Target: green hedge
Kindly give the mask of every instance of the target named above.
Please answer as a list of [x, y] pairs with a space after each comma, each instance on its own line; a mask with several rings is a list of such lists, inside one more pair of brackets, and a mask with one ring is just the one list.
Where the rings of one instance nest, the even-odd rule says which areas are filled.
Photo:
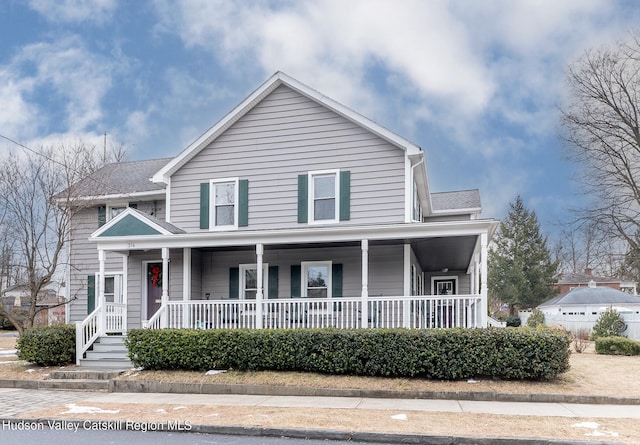
[[636, 355], [640, 355], [640, 342], [634, 341], [624, 337], [612, 336], [614, 337], [600, 337], [595, 340], [595, 349], [598, 354], [613, 355], [625, 355], [629, 356]]
[[306, 371], [333, 374], [409, 377], [418, 376], [433, 379], [462, 379], [480, 376], [507, 379], [552, 379], [569, 368], [569, 338], [564, 333], [550, 330], [516, 329], [500, 329], [384, 330], [379, 329], [347, 330], [327, 329], [287, 330], [130, 330], [126, 342], [133, 365], [151, 369], [209, 370], [214, 369]]
[[57, 325], [55, 326], [35, 327], [24, 331], [17, 341], [17, 355], [19, 359], [34, 363], [40, 366], [58, 366], [75, 363], [75, 352], [76, 348], [75, 341], [75, 326], [71, 325]]

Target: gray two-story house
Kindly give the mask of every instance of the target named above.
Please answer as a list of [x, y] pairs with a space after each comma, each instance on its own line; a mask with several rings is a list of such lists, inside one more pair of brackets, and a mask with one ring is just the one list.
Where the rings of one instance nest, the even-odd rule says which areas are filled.
[[283, 73], [276, 73], [215, 125], [174, 158], [109, 164], [75, 186], [75, 198], [90, 203], [75, 219], [70, 237], [70, 299], [69, 321], [78, 323], [78, 354], [80, 359], [95, 340], [107, 334], [125, 334], [129, 328], [290, 328], [323, 327], [354, 328], [379, 327], [431, 328], [487, 326], [487, 245], [498, 222], [477, 217], [481, 210], [478, 190], [435, 193], [430, 190], [423, 149]]

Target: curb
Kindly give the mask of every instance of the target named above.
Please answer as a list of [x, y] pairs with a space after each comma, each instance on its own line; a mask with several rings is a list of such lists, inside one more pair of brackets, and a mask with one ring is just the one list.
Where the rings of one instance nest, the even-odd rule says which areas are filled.
[[228, 394], [278, 396], [354, 397], [363, 398], [457, 400], [511, 402], [562, 403], [587, 404], [634, 405], [640, 405], [640, 398], [632, 398], [605, 396], [590, 396], [570, 394], [524, 394], [502, 393], [490, 391], [470, 391], [458, 392], [436, 391], [407, 391], [321, 388], [311, 387], [292, 387], [284, 386], [196, 383], [165, 382], [130, 380], [109, 380], [109, 392], [158, 393], [215, 394]]
[[[618, 443], [600, 441], [549, 439], [540, 438], [516, 437], [499, 438], [491, 437], [451, 436], [439, 436], [411, 434], [360, 432], [329, 430], [278, 428], [227, 426], [199, 425], [192, 424], [187, 428], [172, 430], [173, 433], [192, 433], [226, 435], [264, 437], [280, 437], [311, 440], [329, 440], [353, 442], [365, 442], [387, 444], [446, 445], [507, 445], [516, 443], [523, 445], [568, 445], [577, 444], [600, 445], [614, 445]], [[49, 422], [55, 423], [63, 421], [68, 424], [75, 423], [82, 426], [87, 419], [57, 419], [53, 418], [23, 419], [10, 417], [0, 418], [0, 424], [4, 428], [23, 423], [31, 425], [41, 424], [43, 428], [49, 428]], [[91, 422], [100, 422], [100, 419], [92, 419]], [[122, 429], [123, 424], [117, 424]]]
[[71, 379], [67, 381], [37, 380], [0, 380], [0, 388], [33, 389], [78, 390], [123, 393], [171, 393], [194, 394], [227, 394], [277, 396], [347, 397], [395, 399], [469, 400], [474, 401], [554, 403], [625, 405], [640, 405], [640, 398], [631, 398], [593, 395], [593, 396], [570, 394], [519, 394], [488, 391], [469, 391], [459, 392], [437, 391], [407, 391], [323, 388], [310, 387], [256, 385], [201, 383], [165, 382], [134, 380], [119, 380], [85, 381], [80, 384]]

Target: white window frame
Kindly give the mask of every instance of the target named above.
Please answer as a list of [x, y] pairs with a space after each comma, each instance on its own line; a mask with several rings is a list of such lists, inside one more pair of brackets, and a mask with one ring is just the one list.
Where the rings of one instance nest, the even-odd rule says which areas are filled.
[[[340, 198], [340, 169], [334, 169], [332, 170], [326, 170], [312, 171], [308, 172], [308, 218], [309, 224], [334, 224], [339, 222]], [[334, 210], [334, 219], [329, 219], [315, 220], [315, 201], [314, 196], [315, 178], [321, 176], [329, 176], [334, 175], [334, 201], [335, 205]]]
[[[111, 203], [106, 206], [106, 219], [105, 217], [106, 222], [107, 222], [113, 219], [118, 215], [124, 211], [129, 207], [129, 202], [123, 201], [121, 202], [115, 202]], [[117, 214], [112, 216], [112, 211], [116, 209], [122, 209], [122, 211]]]
[[413, 183], [413, 187], [412, 210], [412, 222], [423, 222], [423, 211], [419, 196], [417, 184], [414, 180]]
[[301, 292], [303, 298], [308, 298], [308, 287], [307, 272], [310, 267], [321, 266], [326, 266], [328, 270], [327, 289], [327, 299], [332, 299], [332, 261], [314, 261], [312, 262], [301, 262], [301, 281], [302, 287]]
[[[210, 196], [209, 209], [210, 231], [231, 230], [238, 230], [238, 224], [239, 208], [238, 204], [239, 184], [239, 177], [233, 178], [226, 178], [210, 180]], [[216, 214], [215, 189], [216, 185], [228, 184], [233, 182], [234, 186], [234, 224], [228, 225], [217, 225]]]
[[452, 295], [458, 295], [460, 291], [459, 287], [458, 276], [432, 276], [431, 279], [431, 293], [432, 295], [436, 295], [436, 285], [435, 281], [439, 281], [448, 280], [454, 281], [455, 290], [455, 294]]
[[[110, 278], [114, 278], [114, 286], [113, 301], [109, 301], [112, 303], [124, 303], [124, 289], [123, 285], [124, 279], [124, 273], [119, 271], [117, 272], [105, 272], [105, 281]], [[95, 295], [98, 296], [100, 295], [100, 284], [101, 282], [99, 273], [95, 273]], [[104, 293], [105, 302], [109, 302], [107, 296], [112, 294]], [[119, 295], [119, 301], [116, 300], [116, 295], [120, 294]]]
[[[253, 264], [243, 264], [239, 265], [239, 271], [240, 275], [239, 284], [239, 291], [238, 295], [240, 300], [247, 300], [245, 292], [247, 291], [245, 278], [246, 278], [245, 270], [256, 269], [257, 271], [257, 264], [255, 263]], [[263, 298], [266, 299], [268, 298], [268, 270], [269, 266], [268, 263], [263, 263], [263, 272], [262, 276], [263, 286]], [[253, 299], [247, 299], [250, 301], [256, 301]]]

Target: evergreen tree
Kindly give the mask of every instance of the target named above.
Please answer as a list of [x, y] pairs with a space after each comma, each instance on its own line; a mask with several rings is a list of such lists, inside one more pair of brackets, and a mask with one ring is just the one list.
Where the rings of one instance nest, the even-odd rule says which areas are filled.
[[517, 308], [531, 308], [554, 296], [556, 291], [555, 286], [557, 279], [558, 262], [551, 259], [551, 255], [547, 245], [547, 238], [540, 233], [540, 228], [535, 212], [527, 209], [524, 205], [521, 197], [517, 196], [515, 202], [511, 203], [507, 217], [501, 223], [495, 236], [488, 260], [488, 289], [491, 297], [509, 305], [510, 315], [515, 315]]

